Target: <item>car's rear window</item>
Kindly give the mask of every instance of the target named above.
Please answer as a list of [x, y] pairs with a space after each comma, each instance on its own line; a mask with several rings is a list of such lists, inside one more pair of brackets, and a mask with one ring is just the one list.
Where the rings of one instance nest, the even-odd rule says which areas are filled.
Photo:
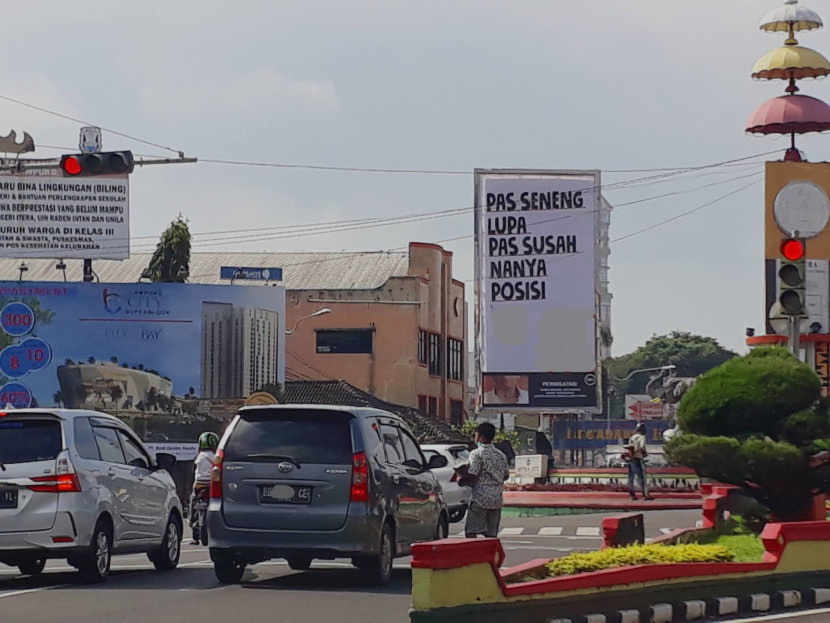
[[468, 450], [464, 448], [450, 448], [450, 452], [456, 460], [469, 460], [470, 454]]
[[343, 412], [321, 410], [307, 411], [274, 410], [270, 411], [243, 413], [224, 447], [225, 461], [279, 461], [290, 459], [299, 463], [344, 465], [352, 463], [352, 443], [350, 427], [351, 415]]
[[51, 460], [55, 459], [63, 448], [61, 426], [59, 421], [30, 419], [22, 420], [13, 420], [2, 418], [0, 422], [0, 464], [8, 464], [34, 462]]

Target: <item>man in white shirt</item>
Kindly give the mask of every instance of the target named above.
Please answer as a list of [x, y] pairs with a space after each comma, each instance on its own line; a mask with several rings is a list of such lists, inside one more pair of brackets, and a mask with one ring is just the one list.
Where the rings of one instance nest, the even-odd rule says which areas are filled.
[[644, 499], [649, 500], [654, 499], [649, 495], [644, 464], [644, 459], [647, 455], [646, 442], [646, 428], [645, 424], [641, 422], [637, 426], [634, 433], [630, 438], [627, 447], [628, 452], [627, 456], [628, 464], [628, 486], [630, 495], [633, 501], [637, 499], [634, 482], [636, 478], [639, 478], [642, 484], [643, 495]]
[[194, 482], [190, 505], [190, 523], [193, 534], [193, 538], [190, 544], [199, 544], [198, 530], [205, 527], [196, 525], [197, 515], [193, 510], [195, 501], [200, 493], [210, 487], [211, 476], [215, 452], [219, 444], [219, 436], [212, 432], [203, 432], [199, 438], [199, 453], [194, 462]]

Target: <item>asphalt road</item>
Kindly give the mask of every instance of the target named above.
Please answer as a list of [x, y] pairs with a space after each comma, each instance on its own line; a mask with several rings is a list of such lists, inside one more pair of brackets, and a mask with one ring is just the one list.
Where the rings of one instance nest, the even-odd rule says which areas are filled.
[[[92, 621], [124, 623], [257, 620], [307, 622], [406, 622], [411, 601], [411, 574], [408, 558], [396, 560], [393, 580], [388, 587], [380, 588], [369, 585], [347, 560], [315, 562], [308, 572], [293, 572], [282, 559], [250, 567], [241, 585], [220, 586], [215, 578], [206, 548], [184, 544], [180, 567], [175, 572], [157, 573], [143, 554], [113, 558], [112, 575], [106, 583], [92, 586], [79, 584], [73, 570], [60, 561], [51, 561], [43, 574], [37, 577], [21, 577], [14, 568], [0, 567], [0, 620], [33, 623], [88, 623]], [[602, 513], [538, 518], [505, 518], [502, 523], [502, 540], [507, 567], [539, 557], [555, 557], [574, 550], [599, 548], [601, 542], [600, 529]], [[647, 538], [656, 536], [669, 529], [693, 525], [700, 516], [700, 510], [686, 511], [652, 511], [645, 514]], [[453, 524], [450, 531], [453, 536], [462, 530], [464, 524]]]

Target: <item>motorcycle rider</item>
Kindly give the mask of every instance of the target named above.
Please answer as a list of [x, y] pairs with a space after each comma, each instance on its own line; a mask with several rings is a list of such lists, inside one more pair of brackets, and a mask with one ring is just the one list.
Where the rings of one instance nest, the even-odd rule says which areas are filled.
[[[219, 444], [219, 438], [217, 434], [208, 431], [201, 434], [198, 441], [199, 445], [199, 453], [194, 462], [194, 470], [195, 474], [190, 507], [191, 511], [190, 516], [190, 523], [192, 529], [197, 514], [193, 511], [199, 493], [210, 487], [211, 473], [216, 450]], [[195, 532], [190, 544], [199, 544]]]

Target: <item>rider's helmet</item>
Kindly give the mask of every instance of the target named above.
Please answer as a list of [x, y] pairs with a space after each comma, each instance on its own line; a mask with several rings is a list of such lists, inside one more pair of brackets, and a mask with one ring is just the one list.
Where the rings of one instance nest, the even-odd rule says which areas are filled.
[[198, 444], [199, 442], [199, 450], [202, 451], [208, 451], [206, 450], [215, 451], [219, 444], [219, 439], [218, 435], [212, 432], [203, 432], [199, 437]]

